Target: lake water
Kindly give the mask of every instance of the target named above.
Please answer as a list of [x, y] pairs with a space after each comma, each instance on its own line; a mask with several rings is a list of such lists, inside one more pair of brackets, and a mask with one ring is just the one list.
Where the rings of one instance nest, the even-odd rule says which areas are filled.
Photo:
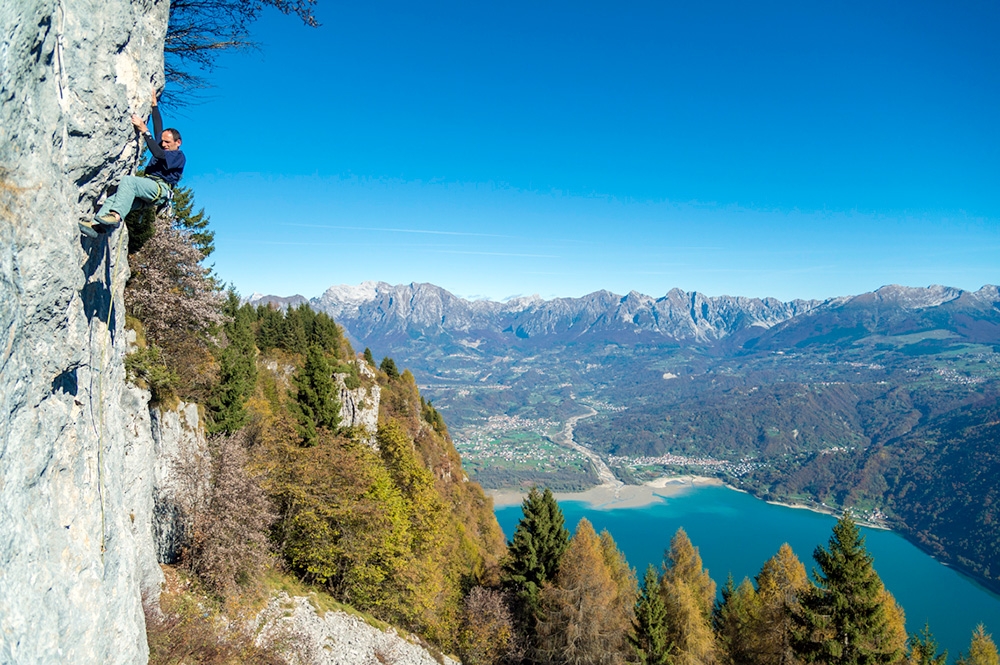
[[[811, 554], [820, 543], [826, 547], [836, 520], [831, 516], [766, 503], [744, 493], [717, 486], [695, 488], [646, 507], [603, 510], [578, 502], [559, 502], [571, 534], [582, 516], [591, 521], [598, 532], [607, 528], [640, 577], [650, 562], [659, 567], [676, 528], [683, 527], [698, 550], [713, 579], [721, 587], [730, 571], [738, 585], [744, 576], [753, 578], [766, 560], [775, 554], [782, 543], [788, 542], [809, 572], [816, 566]], [[972, 630], [980, 621], [1000, 642], [1000, 598], [949, 567], [943, 565], [893, 532], [864, 528], [863, 532], [877, 572], [905, 611], [908, 632], [917, 632], [927, 621], [941, 648], [948, 649], [950, 662], [968, 648]], [[498, 520], [509, 540], [521, 516], [520, 505], [496, 510]]]

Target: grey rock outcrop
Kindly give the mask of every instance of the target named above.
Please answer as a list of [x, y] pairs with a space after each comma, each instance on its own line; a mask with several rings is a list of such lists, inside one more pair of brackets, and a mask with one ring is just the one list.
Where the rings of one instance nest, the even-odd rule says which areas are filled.
[[207, 503], [210, 489], [211, 460], [203, 429], [200, 424], [197, 405], [181, 403], [176, 410], [151, 409], [154, 470], [150, 496], [153, 500], [151, 530], [157, 560], [161, 563], [174, 564], [180, 560], [183, 545], [189, 541], [194, 510]]
[[123, 358], [127, 348], [121, 295], [128, 273], [123, 229], [93, 241], [81, 238], [76, 222], [93, 214], [95, 201], [117, 177], [134, 168], [139, 152], [129, 113], [148, 114], [150, 83], [160, 74], [168, 4], [151, 0], [24, 0], [0, 3], [0, 335], [0, 663], [144, 663], [148, 655], [141, 598], [144, 590], [154, 593], [159, 580], [150, 531], [152, 449], [145, 393], [126, 385]]
[[413, 637], [407, 638], [391, 628], [383, 631], [368, 624], [358, 617], [341, 611], [332, 611], [319, 614], [306, 597], [291, 597], [283, 593], [271, 600], [258, 617], [258, 643], [275, 640], [290, 644], [289, 662], [295, 665], [378, 665], [391, 662], [396, 665], [460, 665], [454, 660], [442, 654], [440, 662]]
[[[363, 434], [362, 440], [372, 448], [377, 449], [377, 438], [378, 416], [381, 393], [380, 386], [376, 383], [367, 387], [363, 384], [359, 388], [349, 389], [346, 385], [347, 374], [336, 373], [334, 379], [339, 391], [340, 410], [339, 414], [341, 426], [354, 429]], [[357, 359], [353, 361], [357, 366], [361, 375], [373, 382], [376, 374], [364, 359]]]

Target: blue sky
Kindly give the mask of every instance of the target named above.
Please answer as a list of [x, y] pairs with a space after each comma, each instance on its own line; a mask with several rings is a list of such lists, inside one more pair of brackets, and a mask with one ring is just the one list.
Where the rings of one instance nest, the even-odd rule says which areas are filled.
[[514, 295], [577, 296], [599, 289], [660, 295], [674, 287], [717, 295], [823, 298], [865, 292], [891, 282], [921, 287], [936, 283], [971, 289], [1000, 281], [1000, 40], [998, 3], [745, 2], [341, 3], [319, 0], [317, 30], [270, 10], [254, 27], [261, 50], [223, 56], [203, 103], [163, 115], [182, 130], [188, 163], [185, 179], [217, 231], [216, 271], [242, 293], [317, 296], [331, 284], [432, 282], [463, 296], [502, 298]]

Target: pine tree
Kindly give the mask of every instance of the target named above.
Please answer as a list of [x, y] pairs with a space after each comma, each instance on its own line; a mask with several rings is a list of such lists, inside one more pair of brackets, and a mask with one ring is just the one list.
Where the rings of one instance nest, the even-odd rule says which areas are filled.
[[902, 612], [888, 594], [872, 565], [872, 557], [865, 548], [863, 536], [849, 515], [845, 515], [834, 528], [828, 548], [818, 546], [813, 556], [821, 569], [815, 573], [816, 587], [804, 596], [793, 632], [793, 644], [797, 655], [807, 663], [820, 662], [835, 665], [872, 665], [896, 663], [904, 658], [905, 632], [901, 644], [897, 624], [901, 623]]
[[671, 653], [674, 646], [668, 641], [666, 625], [666, 610], [659, 590], [660, 582], [655, 568], [651, 563], [647, 568], [635, 607], [632, 629], [629, 639], [642, 665], [672, 665]]
[[962, 654], [956, 662], [956, 665], [996, 665], [1000, 664], [997, 648], [990, 634], [986, 634], [984, 624], [979, 624], [974, 631], [970, 645], [970, 649], [968, 654]]
[[909, 642], [909, 655], [907, 660], [910, 665], [946, 665], [947, 661], [947, 650], [938, 653], [938, 645], [930, 629], [929, 624], [925, 623], [925, 625], [920, 632], [911, 636]]
[[366, 347], [364, 351], [364, 358], [369, 365], [373, 368], [376, 366], [373, 355], [370, 348]]
[[623, 610], [614, 572], [606, 563], [606, 548], [588, 520], [582, 519], [563, 557], [553, 584], [546, 584], [540, 595], [540, 615], [538, 623], [536, 653], [540, 661], [546, 663], [601, 664], [614, 665], [626, 662], [626, 636], [629, 625], [628, 615]]
[[547, 489], [541, 493], [533, 487], [522, 504], [522, 517], [508, 546], [508, 556], [503, 568], [504, 586], [512, 592], [515, 598], [515, 618], [528, 638], [532, 637], [542, 585], [555, 579], [562, 558], [569, 545], [569, 534], [564, 525], [564, 517], [551, 491]]

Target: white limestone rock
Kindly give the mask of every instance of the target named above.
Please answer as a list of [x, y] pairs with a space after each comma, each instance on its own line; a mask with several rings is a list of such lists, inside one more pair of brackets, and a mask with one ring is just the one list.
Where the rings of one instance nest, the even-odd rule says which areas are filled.
[[153, 503], [150, 528], [155, 549], [156, 558], [159, 563], [174, 564], [179, 562], [182, 548], [190, 539], [192, 526], [191, 517], [197, 507], [207, 505], [211, 479], [211, 458], [204, 432], [200, 422], [197, 404], [182, 403], [175, 409], [165, 410], [157, 408], [150, 409], [155, 468], [150, 496]]
[[127, 117], [132, 113], [148, 114], [150, 84], [162, 71], [162, 48], [169, 6], [165, 0], [22, 0], [0, 3], [0, 663], [145, 663], [148, 655], [140, 595], [158, 582], [151, 537], [143, 528], [152, 499], [145, 486], [152, 459], [144, 393], [126, 386], [123, 359], [127, 349], [121, 293], [128, 275], [124, 229], [93, 241], [81, 238], [76, 222], [93, 214], [95, 201], [113, 181], [136, 166], [139, 145]]
[[456, 661], [442, 654], [440, 662], [413, 636], [401, 635], [391, 628], [384, 632], [368, 624], [358, 617], [341, 611], [329, 611], [320, 616], [306, 597], [292, 597], [282, 593], [273, 598], [257, 619], [259, 645], [276, 639], [291, 646], [287, 657], [291, 665], [381, 665], [389, 662], [395, 665], [461, 665]]
[[[365, 360], [359, 358], [352, 361], [358, 366], [360, 374], [366, 379], [359, 388], [348, 389], [346, 385], [347, 374], [337, 373], [333, 375], [339, 392], [338, 396], [340, 403], [340, 425], [364, 433], [363, 441], [374, 449], [378, 449], [377, 438], [378, 416], [380, 400], [380, 388], [378, 384], [374, 383], [375, 373]], [[366, 387], [369, 382], [373, 384]]]

